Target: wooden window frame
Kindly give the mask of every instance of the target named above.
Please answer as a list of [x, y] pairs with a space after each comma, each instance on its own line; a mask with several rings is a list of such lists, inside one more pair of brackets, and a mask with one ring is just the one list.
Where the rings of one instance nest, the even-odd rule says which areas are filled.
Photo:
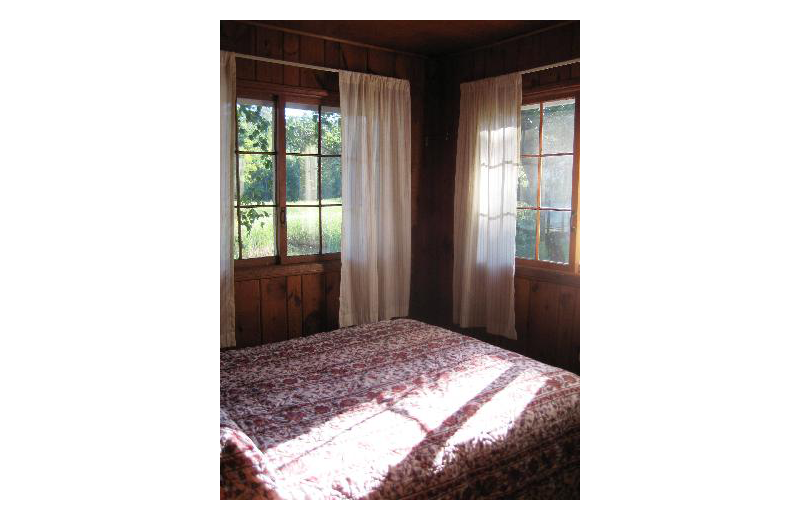
[[[339, 99], [337, 94], [323, 90], [262, 83], [250, 81], [237, 82], [237, 100], [240, 98], [272, 101], [274, 108], [273, 135], [275, 142], [273, 143], [275, 162], [276, 232], [277, 238], [276, 256], [234, 259], [234, 269], [278, 265], [288, 265], [327, 262], [340, 260], [341, 252], [306, 255], [288, 255], [288, 245], [286, 211], [287, 206], [286, 193], [286, 137], [285, 108], [287, 103], [299, 103], [315, 105], [320, 112], [318, 127], [318, 154], [304, 154], [318, 157], [318, 175], [321, 176], [321, 157], [325, 156], [321, 149], [321, 107], [339, 107]], [[319, 214], [319, 229], [320, 251], [322, 251], [322, 226], [321, 203], [321, 179], [318, 177], [318, 202], [316, 206], [310, 205], [305, 207], [317, 207]], [[237, 145], [237, 191], [238, 189], [238, 143]], [[238, 125], [235, 134], [238, 136]]]
[[[580, 143], [580, 91], [579, 84], [575, 83], [534, 89], [523, 92], [522, 101], [523, 106], [568, 98], [575, 98], [575, 118], [574, 127], [572, 184], [570, 237], [569, 254], [569, 260], [567, 264], [561, 264], [534, 259], [515, 257], [515, 263], [516, 267], [544, 269], [579, 274], [579, 264], [577, 257], [577, 231], [580, 220], [579, 185]], [[542, 166], [541, 156], [538, 165], [537, 201], [540, 201]], [[535, 248], [535, 256], [538, 256], [539, 235], [540, 231], [539, 222], [539, 214], [537, 211], [537, 220]], [[539, 143], [541, 148], [543, 127], [543, 111], [539, 111], [541, 115]], [[568, 153], [560, 154], [536, 154], [543, 156], [568, 155]]]

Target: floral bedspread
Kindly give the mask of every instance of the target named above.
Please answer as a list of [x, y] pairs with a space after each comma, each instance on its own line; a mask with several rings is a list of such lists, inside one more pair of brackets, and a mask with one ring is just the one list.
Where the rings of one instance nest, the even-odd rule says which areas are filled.
[[340, 499], [579, 498], [579, 376], [468, 337], [413, 320], [401, 319], [333, 331], [288, 341], [221, 353], [220, 462], [221, 460], [221, 498]]

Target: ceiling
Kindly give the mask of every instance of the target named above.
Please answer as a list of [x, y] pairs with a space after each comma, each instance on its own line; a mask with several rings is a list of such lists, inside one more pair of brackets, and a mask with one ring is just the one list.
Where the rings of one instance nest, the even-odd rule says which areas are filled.
[[489, 21], [467, 20], [450, 21], [434, 20], [415, 20], [407, 21], [389, 20], [371, 21], [367, 20], [345, 21], [261, 21], [266, 24], [289, 29], [386, 48], [431, 56], [453, 53], [478, 47], [544, 28], [559, 21], [505, 21], [497, 20]]

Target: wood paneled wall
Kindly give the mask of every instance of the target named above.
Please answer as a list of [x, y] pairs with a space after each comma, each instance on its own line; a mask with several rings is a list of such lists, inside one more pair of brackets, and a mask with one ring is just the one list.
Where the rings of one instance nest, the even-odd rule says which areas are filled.
[[241, 270], [235, 277], [236, 333], [237, 347], [244, 347], [285, 340], [338, 328], [340, 263], [336, 262], [319, 263]]

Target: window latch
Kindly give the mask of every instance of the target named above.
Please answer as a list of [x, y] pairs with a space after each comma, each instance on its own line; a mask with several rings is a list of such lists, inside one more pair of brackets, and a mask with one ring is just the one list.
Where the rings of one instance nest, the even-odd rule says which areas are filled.
[[281, 208], [280, 215], [280, 223], [285, 226], [286, 222], [286, 212], [285, 208]]

